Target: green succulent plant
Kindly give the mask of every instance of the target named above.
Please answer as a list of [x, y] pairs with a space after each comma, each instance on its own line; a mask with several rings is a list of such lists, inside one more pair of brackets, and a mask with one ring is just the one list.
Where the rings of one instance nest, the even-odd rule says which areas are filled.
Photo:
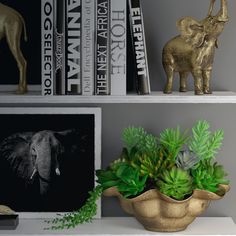
[[136, 161], [133, 161], [130, 163], [131, 165], [132, 166], [139, 171], [140, 175], [143, 176], [147, 175], [150, 179], [152, 179], [156, 180], [158, 177], [160, 173], [161, 167], [161, 159], [159, 156], [155, 155], [142, 154], [137, 157]]
[[193, 189], [202, 189], [217, 193], [219, 184], [229, 184], [229, 181], [225, 179], [226, 174], [222, 166], [216, 163], [211, 163], [222, 144], [224, 133], [221, 129], [211, 133], [208, 121], [198, 121], [192, 129], [192, 135], [187, 137], [187, 132], [181, 132], [179, 126], [175, 129], [166, 129], [161, 132], [159, 139], [153, 135], [148, 133], [142, 127], [131, 127], [124, 129], [122, 136], [124, 147], [119, 158], [111, 163], [107, 169], [103, 170], [97, 170], [96, 173], [98, 185], [93, 191], [89, 192], [89, 197], [84, 206], [77, 211], [70, 213], [47, 222], [53, 224], [52, 229], [61, 229], [74, 227], [78, 224], [91, 221], [96, 213], [96, 202], [104, 190], [110, 187], [117, 187], [118, 191], [126, 198], [134, 197], [140, 194], [145, 190], [155, 187], [164, 194], [176, 200], [183, 200], [193, 193]]
[[179, 127], [175, 128], [177, 129], [166, 129], [160, 133], [160, 139], [159, 139], [162, 149], [163, 152], [168, 158], [173, 160], [174, 163], [178, 154], [182, 148], [185, 143], [187, 142], [188, 138], [186, 134], [186, 132], [182, 133], [181, 132]]
[[229, 184], [229, 181], [224, 178], [228, 175], [227, 174], [224, 170], [223, 166], [216, 163], [212, 165], [209, 161], [205, 161], [196, 169], [191, 170], [191, 173], [193, 177], [193, 183], [195, 188], [197, 189], [206, 190], [212, 192], [217, 192], [218, 190], [218, 185], [221, 184]]
[[193, 184], [192, 186], [193, 181], [191, 175], [190, 177], [189, 172], [182, 169], [176, 168], [178, 167], [174, 167], [169, 170], [164, 170], [161, 176], [159, 181], [157, 181], [157, 187], [159, 188], [160, 192], [168, 196], [177, 200], [181, 200], [185, 199], [185, 197], [191, 194], [193, 190]]
[[151, 134], [148, 134], [143, 128], [139, 127], [131, 127], [124, 129], [122, 136], [127, 154], [126, 158], [131, 159], [137, 152], [140, 153], [155, 153], [158, 147], [157, 142], [157, 138]]
[[192, 136], [189, 142], [188, 146], [191, 152], [195, 153], [201, 160], [209, 160], [215, 157], [215, 156], [217, 152], [220, 148], [222, 144], [223, 136], [224, 138], [224, 133], [222, 130], [218, 130], [213, 133], [212, 134], [209, 130], [210, 126], [208, 122], [206, 121], [198, 121], [194, 126], [192, 129]]
[[112, 166], [112, 169], [104, 170], [100, 170], [96, 171], [96, 174], [98, 178], [97, 182], [101, 185], [104, 190], [108, 188], [113, 186], [117, 187], [118, 191], [126, 198], [135, 196], [142, 192], [144, 189], [146, 183], [147, 177], [147, 175], [141, 176], [140, 177], [139, 171], [131, 166], [127, 163], [123, 162], [118, 162]]
[[177, 154], [176, 163], [177, 167], [185, 170], [190, 170], [188, 169], [194, 168], [194, 166], [198, 163], [199, 163], [200, 160], [197, 155], [192, 152], [188, 151], [190, 150], [186, 150], [184, 151], [180, 151], [178, 155]]

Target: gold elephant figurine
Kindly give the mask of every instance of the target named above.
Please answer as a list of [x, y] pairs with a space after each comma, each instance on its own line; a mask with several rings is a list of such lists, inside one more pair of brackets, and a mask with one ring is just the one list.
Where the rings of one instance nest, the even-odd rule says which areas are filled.
[[229, 19], [228, 17], [227, 0], [221, 0], [221, 6], [219, 11], [216, 15], [212, 15], [215, 0], [211, 0], [210, 6], [207, 17], [200, 21], [198, 21], [191, 17], [185, 17], [177, 21], [177, 27], [181, 34], [170, 40], [163, 48], [162, 61], [167, 78], [167, 82], [163, 93], [169, 94], [172, 93], [173, 80], [175, 72], [178, 72], [180, 76], [180, 83], [179, 92], [187, 92], [187, 78], [190, 72], [193, 75], [195, 92], [196, 95], [208, 94], [212, 93], [210, 86], [211, 77], [214, 58], [215, 50], [218, 46], [217, 38], [222, 33], [225, 24]]
[[24, 57], [20, 48], [22, 29], [24, 30], [24, 40], [27, 41], [26, 29], [24, 20], [20, 13], [13, 9], [1, 3], [0, 4], [0, 40], [5, 37], [8, 44], [9, 48], [15, 59], [16, 60], [19, 71], [20, 77], [18, 86], [17, 93], [22, 94], [26, 93], [27, 92], [27, 88], [26, 73], [27, 63]]

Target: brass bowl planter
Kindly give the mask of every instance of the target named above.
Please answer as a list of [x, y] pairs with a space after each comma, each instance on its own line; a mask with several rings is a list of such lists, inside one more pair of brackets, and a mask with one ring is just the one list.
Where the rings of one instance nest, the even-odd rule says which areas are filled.
[[211, 200], [217, 200], [221, 199], [230, 188], [228, 185], [220, 185], [218, 193], [214, 193], [203, 190], [194, 190], [193, 194], [188, 198], [182, 201], [178, 201], [171, 198], [159, 192], [158, 190], [154, 189], [147, 191], [140, 195], [134, 198], [130, 199], [126, 199], [119, 193], [115, 187], [110, 188], [104, 191], [104, 196], [115, 196], [119, 199], [121, 206], [125, 212], [134, 216], [143, 225], [145, 229], [152, 231], [167, 232], [172, 232], [184, 230], [196, 217], [202, 214], [209, 205]]

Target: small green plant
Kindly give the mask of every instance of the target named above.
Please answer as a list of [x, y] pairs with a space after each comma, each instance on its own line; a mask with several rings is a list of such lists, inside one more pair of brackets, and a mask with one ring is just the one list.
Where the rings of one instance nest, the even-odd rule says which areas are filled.
[[105, 189], [111, 187], [116, 186], [118, 190], [123, 196], [127, 198], [130, 197], [135, 196], [143, 191], [146, 183], [147, 177], [147, 175], [141, 176], [140, 177], [139, 171], [128, 164], [124, 162], [120, 162], [115, 164], [111, 168], [113, 169], [103, 170], [97, 170], [96, 174], [98, 178], [97, 182]]
[[129, 128], [124, 129], [122, 136], [123, 141], [124, 143], [123, 156], [127, 161], [132, 162], [130, 161], [135, 161], [136, 157], [136, 155], [141, 155], [139, 154], [147, 153], [151, 155], [155, 153], [157, 150], [158, 146], [157, 142], [157, 138], [151, 134], [148, 134], [143, 128], [139, 127], [137, 128], [133, 127], [129, 127]]
[[209, 161], [205, 161], [197, 168], [192, 170], [191, 173], [193, 177], [193, 184], [195, 189], [207, 190], [208, 191], [213, 192], [217, 192], [218, 190], [218, 185], [221, 184], [229, 184], [229, 181], [225, 179], [227, 175], [222, 165], [217, 165], [219, 164], [215, 163], [212, 165]]
[[176, 163], [177, 167], [182, 169], [187, 170], [194, 168], [194, 167], [198, 162], [199, 164], [200, 159], [197, 156], [197, 155], [192, 152], [188, 151], [190, 150], [186, 150], [184, 151], [180, 151], [178, 155], [177, 154]]
[[139, 171], [140, 175], [144, 176], [146, 175], [151, 179], [152, 179], [156, 180], [158, 177], [160, 173], [161, 165], [161, 160], [160, 156], [156, 155], [140, 154], [142, 155], [139, 155], [135, 162], [132, 162], [131, 165], [136, 169]]
[[91, 222], [97, 212], [97, 206], [96, 202], [101, 196], [103, 189], [102, 187], [98, 185], [94, 190], [89, 192], [89, 197], [84, 205], [77, 211], [72, 211], [74, 212], [63, 214], [65, 215], [58, 214], [58, 217], [54, 219], [46, 221], [47, 223], [53, 225], [49, 228], [45, 228], [47, 229], [51, 229], [56, 230], [73, 228], [80, 224]]
[[172, 169], [163, 171], [159, 181], [157, 181], [157, 186], [160, 191], [164, 194], [177, 200], [181, 200], [185, 199], [185, 197], [191, 194], [193, 190], [192, 182], [192, 178], [187, 171], [174, 167]]

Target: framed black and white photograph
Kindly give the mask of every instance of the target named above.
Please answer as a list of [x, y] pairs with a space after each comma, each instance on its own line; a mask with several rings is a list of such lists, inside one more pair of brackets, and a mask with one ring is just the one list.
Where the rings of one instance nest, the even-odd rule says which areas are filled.
[[[95, 170], [100, 168], [101, 160], [101, 108], [62, 108], [0, 108], [0, 204], [8, 206], [17, 212], [23, 217], [37, 217], [43, 214], [43, 217], [52, 217], [55, 213], [62, 212], [70, 212], [79, 209], [85, 202], [88, 197], [88, 192], [92, 190], [96, 185], [95, 176]], [[100, 218], [100, 202], [98, 202], [98, 209], [97, 218]]]

